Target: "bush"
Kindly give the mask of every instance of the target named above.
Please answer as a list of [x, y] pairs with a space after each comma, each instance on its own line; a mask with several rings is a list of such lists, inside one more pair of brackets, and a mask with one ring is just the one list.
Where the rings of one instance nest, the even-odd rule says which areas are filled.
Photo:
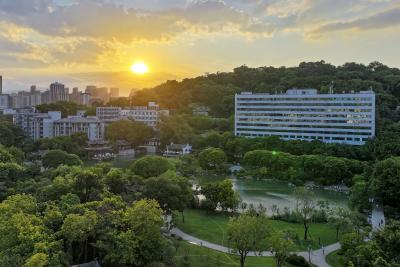
[[299, 267], [310, 267], [310, 264], [302, 257], [295, 254], [291, 254], [287, 259], [286, 261], [290, 264]]

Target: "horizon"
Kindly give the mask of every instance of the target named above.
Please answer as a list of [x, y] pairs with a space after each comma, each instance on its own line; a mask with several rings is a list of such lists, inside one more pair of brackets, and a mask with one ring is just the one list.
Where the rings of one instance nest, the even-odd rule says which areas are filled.
[[[234, 68], [227, 71], [223, 71], [207, 72], [202, 74], [196, 75], [189, 77], [177, 77], [170, 79], [162, 80], [158, 81], [151, 85], [140, 88], [121, 88], [114, 85], [112, 83], [108, 84], [92, 82], [93, 83], [82, 83], [78, 84], [73, 82], [68, 82], [68, 80], [71, 81], [70, 78], [65, 78], [66, 82], [59, 79], [50, 80], [41, 82], [42, 86], [37, 83], [32, 83], [26, 87], [20, 89], [16, 88], [13, 90], [7, 90], [7, 81], [3, 75], [3, 93], [15, 93], [23, 91], [29, 91], [31, 85], [35, 85], [37, 90], [42, 92], [50, 89], [49, 88], [50, 84], [55, 83], [60, 83], [66, 86], [71, 92], [74, 87], [76, 87], [81, 91], [85, 91], [87, 86], [95, 86], [99, 88], [103, 88], [105, 87], [109, 89], [113, 87], [116, 87], [120, 89], [120, 97], [127, 97], [134, 90], [144, 90], [152, 88], [162, 84], [170, 80], [176, 80], [179, 82], [185, 79], [191, 79], [209, 74], [221, 72], [233, 72]], [[300, 61], [297, 65], [291, 66], [249, 66], [244, 64], [240, 66], [246, 66], [250, 68], [275, 67], [274, 68], [284, 67], [289, 68], [298, 67], [301, 62]], [[377, 61], [373, 61], [365, 64], [358, 62], [345, 62], [341, 64], [337, 65], [327, 62], [323, 60], [319, 60], [325, 62], [326, 64], [330, 64], [336, 67], [342, 66], [346, 63], [352, 63], [361, 64], [366, 66], [373, 62], [379, 62]], [[115, 74], [123, 73], [131, 75], [129, 71], [123, 72], [115, 72]], [[393, 68], [399, 68], [397, 67], [387, 66]], [[153, 75], [150, 73], [146, 75]], [[311, 61], [304, 61], [307, 62], [313, 62]], [[306, 87], [302, 89], [307, 89]], [[380, 63], [387, 65], [381, 62]]]
[[[197, 77], [206, 73], [227, 72], [241, 65], [252, 67], [265, 66], [295, 66], [304, 61], [308, 62], [322, 60], [337, 66], [349, 61], [365, 64], [375, 61], [394, 67], [400, 67], [400, 56], [396, 45], [400, 40], [400, 4], [393, 0], [378, 1], [366, 0], [343, 1], [213, 0], [175, 0], [171, 1], [151, 0], [110, 0], [90, 1], [40, 0], [34, 1], [16, 0], [12, 1], [0, 1], [0, 72], [3, 77], [5, 92], [26, 90], [34, 83], [43, 91], [52, 81], [58, 80], [70, 87], [84, 88], [87, 84], [108, 87], [119, 87], [125, 95], [132, 88], [149, 88], [169, 80]], [[148, 73], [134, 73], [129, 70], [134, 62], [143, 62], [148, 68]]]

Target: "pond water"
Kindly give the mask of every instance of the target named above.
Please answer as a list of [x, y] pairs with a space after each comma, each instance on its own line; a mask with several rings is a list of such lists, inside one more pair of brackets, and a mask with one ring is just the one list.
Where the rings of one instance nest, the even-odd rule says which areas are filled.
[[[295, 208], [296, 202], [294, 195], [295, 186], [290, 186], [287, 182], [272, 180], [236, 179], [232, 178], [234, 189], [238, 191], [243, 201], [248, 204], [252, 203], [257, 206], [261, 203], [266, 208], [268, 213], [271, 213], [271, 206], [276, 205], [281, 212], [286, 207], [291, 209]], [[315, 195], [317, 200], [328, 201], [330, 206], [340, 206], [347, 207], [348, 203], [348, 195], [344, 193], [322, 189], [312, 189]]]

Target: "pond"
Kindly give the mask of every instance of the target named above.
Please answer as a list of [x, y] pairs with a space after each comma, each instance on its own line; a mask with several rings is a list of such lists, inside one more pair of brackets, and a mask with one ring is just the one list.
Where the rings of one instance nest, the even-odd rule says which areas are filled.
[[[257, 206], [261, 203], [268, 211], [268, 213], [271, 213], [271, 206], [276, 205], [281, 212], [286, 207], [291, 209], [295, 208], [296, 202], [294, 195], [295, 186], [290, 186], [287, 182], [272, 180], [237, 179], [232, 178], [234, 189], [238, 191], [243, 201], [249, 204], [252, 203]], [[317, 200], [328, 201], [330, 206], [340, 206], [347, 207], [348, 203], [348, 195], [344, 193], [322, 189], [312, 189], [315, 195]]]

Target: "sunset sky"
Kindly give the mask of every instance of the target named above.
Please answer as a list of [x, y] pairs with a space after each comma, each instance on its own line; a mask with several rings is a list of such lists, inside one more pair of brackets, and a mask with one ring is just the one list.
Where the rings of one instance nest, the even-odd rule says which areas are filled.
[[[124, 89], [148, 87], [169, 79], [177, 79], [201, 75], [206, 72], [227, 71], [240, 65], [257, 66], [293, 66], [302, 61], [324, 60], [337, 65], [350, 61], [368, 63], [376, 60], [394, 67], [400, 67], [400, 0], [201, 0], [0, 0], [0, 73], [3, 77], [5, 91], [27, 89], [31, 83], [44, 90], [51, 81], [60, 81], [71, 87], [78, 85], [81, 89], [88, 84], [120, 87]], [[130, 72], [131, 65], [138, 61], [145, 62], [151, 71], [141, 76]]]

